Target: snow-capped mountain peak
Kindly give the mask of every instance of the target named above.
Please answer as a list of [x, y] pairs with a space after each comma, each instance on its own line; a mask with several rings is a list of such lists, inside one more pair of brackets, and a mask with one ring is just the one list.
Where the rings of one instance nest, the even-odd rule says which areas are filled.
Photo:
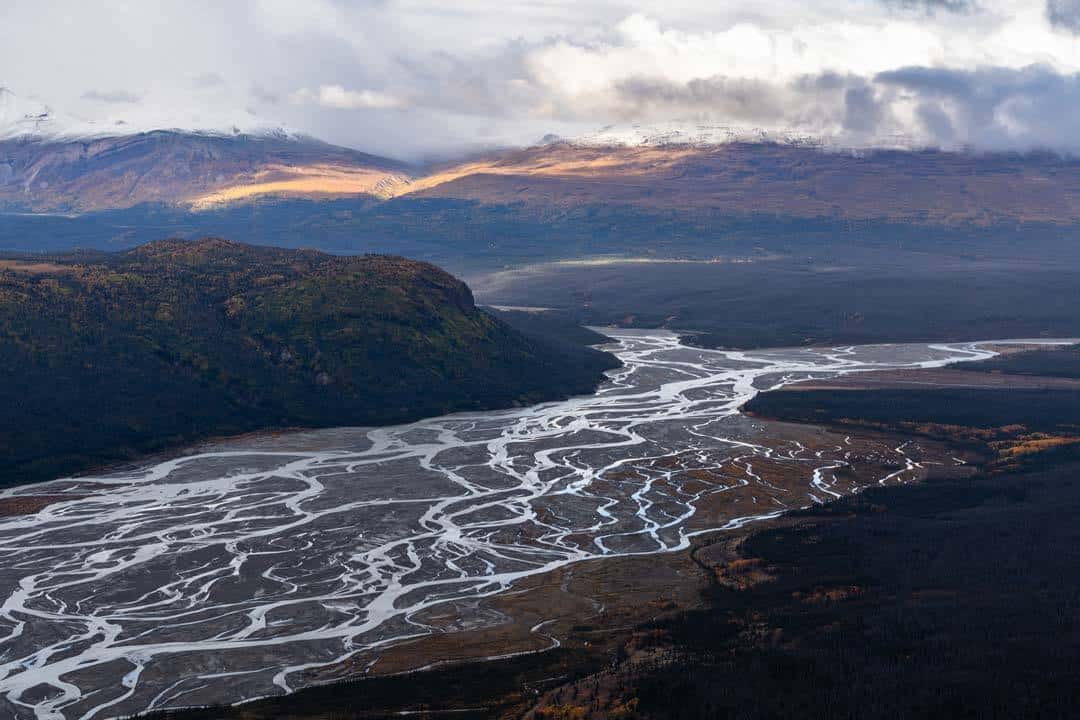
[[6, 87], [0, 87], [0, 140], [14, 139], [24, 137], [41, 137], [58, 135], [77, 134], [88, 129], [79, 125], [86, 125], [77, 120], [59, 117], [45, 104], [20, 97]]
[[711, 146], [740, 142], [772, 142], [795, 145], [821, 145], [822, 141], [809, 134], [792, 131], [778, 131], [755, 128], [744, 128], [727, 125], [672, 121], [664, 123], [621, 125], [609, 125], [597, 131], [570, 139], [553, 137], [545, 138], [546, 141], [562, 143], [584, 147]]
[[56, 112], [47, 104], [18, 95], [8, 88], [0, 86], [0, 141], [19, 139], [39, 141], [62, 141], [131, 135], [159, 130], [218, 136], [249, 135], [272, 137], [278, 139], [308, 139], [305, 135], [291, 128], [270, 122], [249, 112], [229, 114], [211, 113], [194, 114], [186, 118], [158, 117], [142, 108], [135, 108], [126, 116], [111, 117], [100, 121], [88, 120]]

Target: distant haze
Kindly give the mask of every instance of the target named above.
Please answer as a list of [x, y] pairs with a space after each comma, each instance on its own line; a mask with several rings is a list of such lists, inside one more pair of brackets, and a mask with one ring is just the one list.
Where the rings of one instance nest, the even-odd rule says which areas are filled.
[[811, 3], [768, 0], [717, 2], [588, 0], [467, 0], [451, 3], [428, 0], [243, 0], [232, 3], [201, 2], [8, 0], [0, 5], [0, 85], [81, 121], [123, 129], [158, 126], [216, 130], [256, 122], [284, 126], [350, 147], [411, 160], [452, 156], [486, 147], [531, 144], [548, 134], [575, 137], [598, 132], [607, 125], [705, 123], [800, 133], [858, 146], [903, 144], [994, 149], [1080, 150], [1080, 0], [822, 0]]

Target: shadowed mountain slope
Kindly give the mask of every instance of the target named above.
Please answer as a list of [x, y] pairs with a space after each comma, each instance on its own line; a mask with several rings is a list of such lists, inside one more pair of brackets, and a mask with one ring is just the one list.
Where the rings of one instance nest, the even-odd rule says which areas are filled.
[[316, 252], [269, 249], [211, 239], [194, 242], [162, 241], [120, 254], [73, 254], [40, 261], [0, 260], [0, 366], [5, 378], [0, 394], [0, 455], [4, 460], [2, 483], [41, 479], [207, 437], [275, 427], [387, 424], [455, 411], [509, 406], [591, 391], [615, 361], [612, 356], [580, 346], [554, 348], [544, 339], [530, 339], [475, 307], [468, 286], [432, 265], [389, 256], [335, 257]]

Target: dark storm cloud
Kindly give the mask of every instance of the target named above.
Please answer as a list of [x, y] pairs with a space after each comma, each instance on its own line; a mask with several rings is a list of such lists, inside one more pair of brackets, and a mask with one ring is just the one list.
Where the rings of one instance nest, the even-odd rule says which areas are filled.
[[945, 146], [972, 145], [994, 149], [1043, 147], [1070, 150], [1080, 149], [1075, 129], [1080, 126], [1080, 74], [1062, 74], [1047, 66], [1036, 65], [1018, 69], [993, 67], [970, 70], [955, 70], [927, 67], [907, 67], [867, 77], [829, 73], [804, 76], [786, 83], [720, 76], [683, 83], [641, 77], [618, 85], [618, 112], [625, 118], [646, 119], [666, 110], [713, 114], [741, 123], [797, 129], [814, 133], [832, 131], [849, 141], [860, 142], [886, 137], [905, 137], [924, 144]]
[[923, 102], [917, 107], [916, 112], [917, 117], [929, 134], [941, 143], [948, 144], [952, 143], [955, 137], [955, 133], [951, 119], [938, 102]]
[[1080, 0], [1047, 0], [1046, 11], [1049, 22], [1055, 27], [1067, 30], [1075, 34], [1080, 34]]
[[90, 90], [83, 93], [81, 97], [84, 99], [103, 103], [114, 104], [125, 104], [136, 103], [140, 101], [140, 96], [130, 92], [122, 90], [100, 91], [102, 90]]
[[1030, 102], [1042, 102], [1056, 97], [1065, 105], [1077, 97], [1078, 74], [1064, 75], [1045, 65], [1032, 65], [1024, 68], [982, 68], [974, 70], [959, 70], [938, 68], [912, 67], [879, 73], [875, 78], [876, 82], [898, 87], [929, 96], [962, 100], [970, 106], [988, 112], [1011, 100], [1023, 99]]
[[847, 130], [859, 133], [872, 133], [876, 131], [884, 113], [883, 107], [876, 98], [873, 88], [866, 86], [861, 87], [853, 87], [846, 90], [844, 96], [845, 111], [843, 127]]
[[620, 84], [617, 89], [624, 105], [622, 114], [635, 117], [672, 107], [693, 112], [706, 112], [742, 123], [776, 125], [817, 130], [829, 126], [839, 126], [847, 133], [858, 136], [872, 135], [886, 118], [886, 109], [875, 87], [864, 78], [834, 73], [824, 73], [818, 75], [804, 76], [786, 83], [774, 83], [763, 80], [719, 76], [682, 83], [654, 79], [640, 78]]
[[735, 78], [718, 75], [710, 78], [695, 79], [685, 83], [674, 83], [663, 79], [647, 78], [635, 78], [618, 84], [616, 89], [620, 99], [625, 105], [623, 113], [630, 116], [640, 115], [656, 108], [671, 107], [712, 111], [739, 121], [754, 122], [775, 118], [784, 114], [786, 88], [756, 79]]
[[944, 142], [943, 133], [956, 134], [966, 142], [995, 147], [1027, 146], [1058, 147], [1076, 149], [1079, 145], [1075, 132], [1080, 125], [1080, 74], [1061, 74], [1047, 66], [1034, 65], [1019, 69], [1005, 68], [987, 68], [972, 70], [958, 70], [918, 67], [880, 73], [874, 79], [879, 85], [899, 91], [906, 98], [920, 102], [918, 114], [925, 130]]

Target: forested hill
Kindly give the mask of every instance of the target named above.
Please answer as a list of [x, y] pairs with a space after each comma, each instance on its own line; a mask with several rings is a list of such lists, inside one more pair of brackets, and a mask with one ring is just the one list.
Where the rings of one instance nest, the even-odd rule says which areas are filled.
[[338, 257], [312, 251], [272, 249], [209, 239], [197, 241], [161, 241], [118, 254], [72, 254], [40, 259], [0, 259], [0, 433], [1, 483], [49, 478], [206, 437], [277, 427], [386, 424], [454, 411], [509, 406], [590, 391], [616, 361], [610, 355], [582, 347], [577, 352], [553, 351], [546, 340], [526, 336], [476, 308], [468, 286], [432, 265], [389, 256]]

